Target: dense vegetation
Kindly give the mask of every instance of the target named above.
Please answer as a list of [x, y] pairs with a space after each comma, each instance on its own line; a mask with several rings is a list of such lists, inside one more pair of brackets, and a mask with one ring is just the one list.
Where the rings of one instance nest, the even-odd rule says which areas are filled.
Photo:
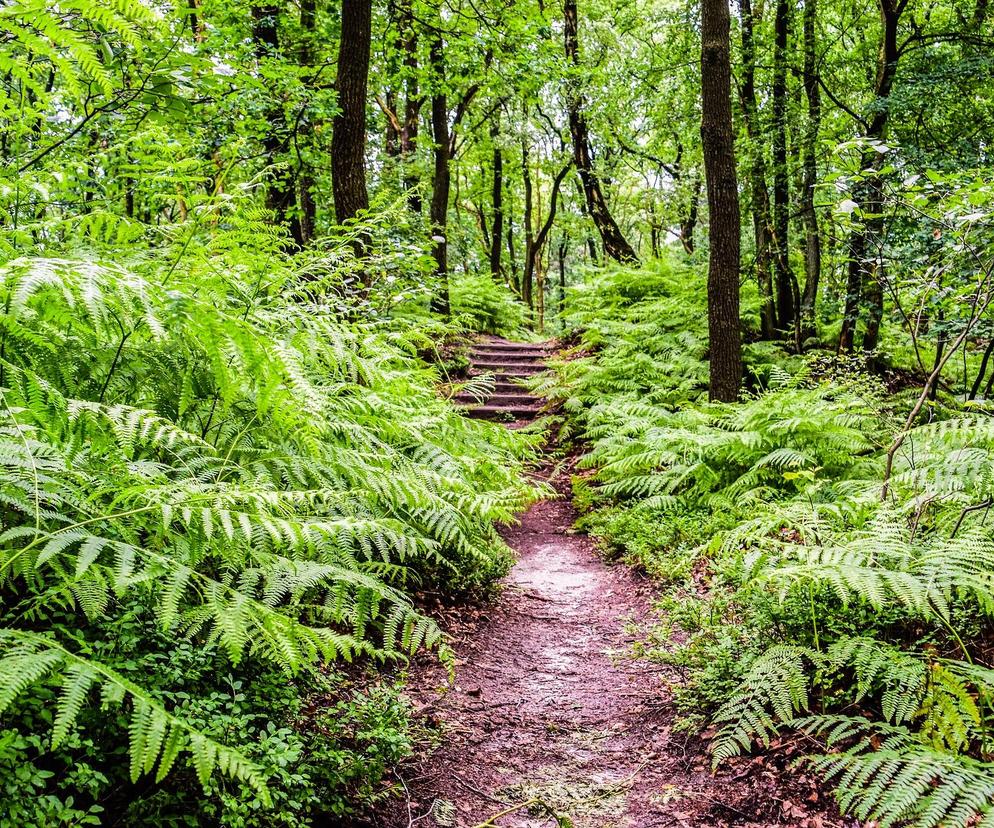
[[461, 344], [476, 331], [526, 337], [561, 331], [572, 348], [538, 384], [560, 406], [554, 426], [586, 452], [575, 490], [587, 528], [668, 584], [665, 616], [690, 634], [684, 645], [649, 648], [684, 671], [690, 724], [712, 722], [716, 763], [802, 728], [823, 746], [813, 765], [836, 783], [842, 807], [881, 824], [965, 825], [994, 813], [991, 532], [994, 242], [992, 17], [987, 0], [564, 1], [358, 0], [17, 0], [0, 11], [0, 825], [309, 825], [361, 810], [381, 796], [415, 736], [393, 669], [419, 650], [447, 658], [444, 634], [423, 610], [424, 598], [486, 593], [513, 560], [496, 529], [540, 495], [523, 473], [538, 455], [539, 436], [463, 418], [447, 400], [464, 377]]
[[[772, 352], [764, 342], [743, 349], [752, 387], [737, 404], [708, 402], [704, 294], [688, 294], [686, 265], [661, 263], [640, 271], [610, 270], [568, 297], [566, 322], [580, 337], [541, 388], [563, 403], [562, 433], [589, 441], [575, 484], [576, 502], [590, 510], [582, 521], [607, 550], [672, 586], [661, 603], [666, 622], [645, 653], [674, 666], [685, 676], [678, 697], [690, 728], [712, 723], [710, 749], [716, 765], [758, 744], [769, 745], [789, 728], [815, 736], [812, 766], [835, 782], [842, 808], [882, 824], [965, 825], [994, 811], [990, 747], [994, 672], [988, 665], [994, 618], [994, 540], [985, 519], [991, 503], [990, 460], [994, 439], [989, 413], [945, 393], [905, 430], [902, 421], [919, 392], [892, 393], [860, 364], [817, 353], [806, 357]], [[895, 432], [903, 441], [890, 462]]]

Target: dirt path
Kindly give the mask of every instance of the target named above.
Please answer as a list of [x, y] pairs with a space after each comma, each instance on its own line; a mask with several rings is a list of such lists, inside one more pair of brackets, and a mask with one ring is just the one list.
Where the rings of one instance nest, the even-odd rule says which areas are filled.
[[[786, 745], [771, 756], [740, 760], [712, 776], [704, 741], [679, 731], [670, 688], [677, 679], [670, 669], [632, 657], [633, 645], [654, 622], [652, 586], [626, 567], [604, 564], [589, 538], [573, 531], [576, 514], [567, 497], [569, 482], [567, 476], [549, 481], [560, 490], [560, 498], [537, 503], [504, 536], [519, 557], [496, 604], [482, 612], [468, 609], [448, 625], [456, 655], [454, 686], [438, 661], [421, 660], [412, 671], [408, 691], [417, 713], [442, 730], [441, 744], [404, 768], [398, 778], [406, 797], [388, 804], [372, 823], [379, 828], [534, 828], [558, 825], [579, 828], [647, 828], [713, 826], [828, 828], [845, 824], [824, 812], [829, 803], [812, 778], [784, 770], [799, 747]], [[540, 369], [549, 346], [488, 338], [473, 346], [472, 373], [494, 377], [494, 390], [482, 404], [472, 396], [462, 400], [469, 415], [505, 421], [534, 417], [541, 405], [517, 383]]]
[[[569, 818], [577, 828], [652, 828], [665, 826], [786, 825], [819, 828], [843, 824], [822, 814], [825, 798], [809, 778], [781, 772], [784, 762], [744, 760], [714, 778], [701, 740], [676, 732], [666, 669], [631, 657], [631, 645], [652, 617], [650, 586], [626, 568], [602, 563], [589, 538], [571, 532], [576, 513], [565, 499], [537, 503], [505, 537], [520, 556], [499, 602], [485, 614], [465, 618], [454, 631], [457, 660], [455, 687], [448, 686], [444, 668], [428, 664], [415, 671], [409, 690], [417, 710], [443, 727], [444, 741], [434, 753], [420, 757], [402, 776], [409, 798], [380, 816], [379, 827], [496, 825], [519, 828], [557, 825], [553, 813]], [[494, 815], [530, 800], [533, 804], [487, 823]]]

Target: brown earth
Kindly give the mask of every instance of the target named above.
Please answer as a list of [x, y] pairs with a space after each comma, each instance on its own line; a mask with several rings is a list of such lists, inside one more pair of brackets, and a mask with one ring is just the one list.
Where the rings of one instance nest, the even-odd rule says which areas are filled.
[[565, 498], [537, 503], [505, 537], [520, 556], [497, 603], [481, 612], [468, 610], [450, 626], [456, 658], [455, 683], [450, 685], [445, 667], [426, 661], [413, 667], [408, 692], [417, 713], [442, 728], [441, 746], [424, 752], [398, 773], [403, 799], [392, 801], [371, 823], [379, 828], [446, 828], [573, 826], [577, 828], [660, 828], [672, 826], [798, 826], [802, 828], [834, 828], [855, 823], [841, 820], [815, 780], [792, 766], [791, 757], [802, 746], [787, 744], [769, 755], [737, 760], [713, 775], [703, 740], [677, 731], [670, 686], [677, 678], [665, 667], [631, 657], [632, 646], [654, 621], [652, 585], [626, 567], [603, 562], [590, 539], [571, 530], [576, 514]]

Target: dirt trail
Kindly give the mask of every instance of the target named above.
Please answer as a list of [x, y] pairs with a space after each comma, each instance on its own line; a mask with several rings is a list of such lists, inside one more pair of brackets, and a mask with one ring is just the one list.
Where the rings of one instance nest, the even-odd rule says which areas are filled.
[[[633, 645], [655, 621], [650, 583], [624, 566], [604, 563], [590, 538], [573, 531], [576, 514], [567, 497], [568, 476], [549, 481], [560, 490], [560, 498], [536, 503], [504, 537], [519, 556], [498, 602], [484, 611], [467, 609], [448, 625], [456, 657], [454, 686], [438, 661], [422, 660], [413, 668], [407, 692], [418, 714], [442, 729], [442, 743], [404, 768], [398, 777], [407, 796], [386, 806], [372, 823], [379, 828], [482, 828], [534, 828], [558, 825], [579, 828], [646, 828], [715, 826], [828, 828], [845, 824], [826, 813], [827, 798], [809, 776], [784, 771], [797, 747], [784, 746], [770, 758], [742, 759], [712, 776], [704, 741], [679, 731], [670, 688], [678, 679], [670, 669], [632, 656]], [[541, 348], [492, 338], [475, 346], [473, 370], [497, 373], [495, 397], [468, 413], [498, 419], [535, 415], [537, 404], [520, 401], [516, 379], [540, 369]]]
[[[455, 687], [448, 686], [445, 669], [428, 663], [415, 672], [409, 690], [418, 711], [443, 727], [444, 744], [406, 770], [403, 780], [410, 799], [380, 816], [379, 827], [496, 825], [517, 828], [557, 825], [553, 813], [569, 818], [577, 828], [653, 828], [665, 826], [800, 826], [822, 828], [842, 823], [823, 814], [824, 798], [810, 779], [781, 772], [783, 764], [745, 760], [712, 777], [702, 741], [673, 731], [675, 718], [665, 668], [631, 657], [631, 646], [652, 617], [650, 586], [626, 568], [603, 563], [588, 537], [571, 532], [576, 513], [565, 499], [537, 503], [505, 537], [520, 556], [499, 602], [484, 616], [465, 620], [454, 632], [457, 659]], [[488, 823], [487, 818], [531, 799], [534, 803]]]

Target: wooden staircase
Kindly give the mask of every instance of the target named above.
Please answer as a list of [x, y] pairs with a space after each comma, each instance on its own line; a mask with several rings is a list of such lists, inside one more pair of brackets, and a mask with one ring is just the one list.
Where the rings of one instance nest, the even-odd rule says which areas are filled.
[[463, 392], [456, 396], [455, 401], [466, 408], [466, 414], [470, 417], [500, 421], [516, 421], [532, 419], [538, 415], [542, 406], [542, 401], [527, 391], [519, 382], [524, 379], [545, 370], [544, 360], [552, 350], [545, 344], [514, 342], [498, 338], [488, 338], [477, 343], [471, 351], [470, 377], [492, 374], [496, 380], [493, 392], [482, 402], [469, 393]]

